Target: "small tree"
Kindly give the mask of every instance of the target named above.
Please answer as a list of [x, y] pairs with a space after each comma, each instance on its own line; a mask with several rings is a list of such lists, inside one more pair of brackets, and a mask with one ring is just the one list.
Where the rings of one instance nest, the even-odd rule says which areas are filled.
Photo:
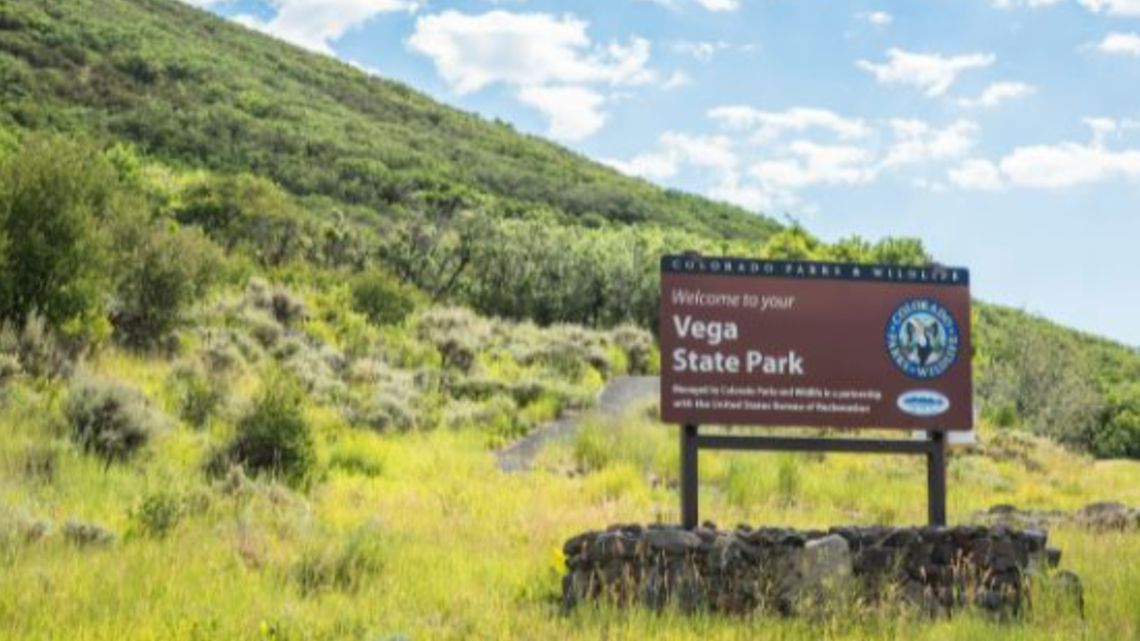
[[111, 313], [116, 336], [132, 347], [145, 348], [154, 346], [176, 329], [181, 322], [187, 309], [193, 305], [216, 279], [222, 253], [200, 230], [180, 228], [159, 224], [145, 230], [135, 244], [122, 255], [117, 296]]
[[0, 281], [0, 317], [22, 326], [33, 311], [41, 314], [51, 328], [64, 330], [73, 337], [87, 337], [102, 316], [110, 287], [109, 263], [107, 259], [105, 225], [124, 205], [115, 171], [101, 155], [86, 146], [49, 137], [28, 139], [19, 151], [0, 161], [0, 237], [6, 241], [2, 252], [4, 276]]
[[371, 323], [377, 325], [393, 325], [401, 323], [416, 309], [418, 294], [416, 290], [397, 281], [388, 274], [378, 271], [371, 271], [357, 277], [352, 284], [352, 302], [354, 310], [366, 316]]
[[1090, 447], [1094, 455], [1104, 458], [1140, 458], [1140, 383], [1119, 388], [1109, 394], [1106, 408], [1102, 415], [1101, 420], [1090, 436]]

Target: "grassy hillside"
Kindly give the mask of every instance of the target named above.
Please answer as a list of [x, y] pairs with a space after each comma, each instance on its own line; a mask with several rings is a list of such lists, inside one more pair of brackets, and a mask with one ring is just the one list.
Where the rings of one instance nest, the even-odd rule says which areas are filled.
[[342, 204], [398, 217], [446, 200], [508, 213], [537, 208], [551, 210], [564, 220], [593, 225], [608, 221], [651, 224], [701, 232], [716, 237], [761, 240], [776, 227], [770, 220], [724, 204], [661, 189], [627, 177], [542, 140], [518, 134], [511, 127], [447, 108], [396, 82], [379, 79], [325, 57], [314, 55], [171, 0], [9, 0], [0, 5], [0, 121], [31, 129], [49, 129], [131, 142], [146, 152], [173, 163], [225, 172], [250, 172], [273, 179], [296, 195], [328, 197]]
[[[491, 449], [567, 412], [588, 409], [608, 377], [657, 372], [659, 358], [652, 334], [660, 253], [686, 250], [762, 257], [916, 264], [931, 260], [918, 239], [822, 243], [805, 230], [631, 180], [549, 144], [433, 103], [408, 89], [284, 45], [168, 0], [4, 0], [0, 13], [0, 638], [59, 640], [649, 638], [923, 639], [1134, 638], [1140, 635], [1140, 536], [1134, 531], [1096, 533], [1065, 527], [1051, 534], [1086, 583], [1088, 619], [1046, 605], [1011, 623], [972, 614], [935, 622], [889, 608], [828, 620], [770, 620], [584, 610], [562, 618], [555, 605], [564, 538], [615, 521], [677, 521], [677, 436], [644, 408], [619, 420], [592, 419], [576, 438], [543, 451], [538, 469], [515, 476], [498, 471]], [[951, 456], [951, 520], [996, 503], [1067, 510], [1098, 499], [1140, 504], [1140, 463], [1110, 458], [1140, 457], [1140, 353], [1012, 310], [980, 304], [977, 315], [977, 385], [983, 408], [980, 446]], [[705, 515], [725, 524], [913, 523], [923, 518], [921, 462], [874, 457], [709, 455], [701, 463]]]

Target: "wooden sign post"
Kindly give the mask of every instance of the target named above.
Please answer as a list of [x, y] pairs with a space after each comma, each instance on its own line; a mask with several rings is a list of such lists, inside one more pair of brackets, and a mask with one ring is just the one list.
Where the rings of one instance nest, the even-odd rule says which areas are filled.
[[[693, 529], [698, 523], [698, 454], [701, 449], [716, 450], [871, 453], [926, 456], [929, 520], [932, 525], [946, 525], [946, 431], [973, 430], [969, 278], [967, 270], [826, 263], [785, 262], [669, 255], [662, 259], [660, 326], [662, 360], [661, 409], [663, 420], [681, 425], [681, 494], [683, 526]], [[922, 430], [929, 434], [926, 440], [791, 437], [701, 433], [700, 425]]]

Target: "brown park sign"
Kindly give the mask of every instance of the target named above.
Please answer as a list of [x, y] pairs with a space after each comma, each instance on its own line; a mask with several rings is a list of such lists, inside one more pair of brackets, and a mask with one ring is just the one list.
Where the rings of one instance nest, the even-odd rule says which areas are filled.
[[662, 360], [661, 411], [665, 422], [693, 425], [705, 424], [942, 430], [970, 430], [973, 426], [969, 275], [968, 270], [937, 267], [911, 267], [678, 256], [665, 256], [661, 262], [660, 340]]

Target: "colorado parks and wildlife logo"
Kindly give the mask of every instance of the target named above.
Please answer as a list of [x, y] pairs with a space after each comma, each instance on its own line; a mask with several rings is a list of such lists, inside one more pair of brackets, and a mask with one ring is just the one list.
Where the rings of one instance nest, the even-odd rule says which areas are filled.
[[909, 376], [919, 379], [934, 379], [946, 373], [957, 360], [960, 340], [958, 326], [953, 316], [943, 305], [929, 298], [918, 298], [904, 301], [891, 316], [887, 326], [886, 336], [887, 348], [891, 359], [897, 367]]

